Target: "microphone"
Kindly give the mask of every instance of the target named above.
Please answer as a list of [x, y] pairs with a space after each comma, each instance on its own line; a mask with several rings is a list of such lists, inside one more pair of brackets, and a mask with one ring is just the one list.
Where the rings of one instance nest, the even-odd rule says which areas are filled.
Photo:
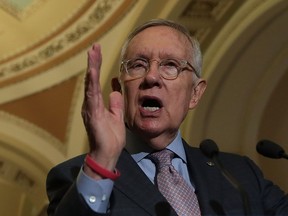
[[288, 155], [285, 152], [283, 148], [279, 145], [269, 140], [264, 140], [266, 139], [259, 141], [256, 147], [257, 152], [262, 155], [266, 157], [272, 158], [274, 159], [278, 159], [283, 158], [288, 159]]
[[212, 140], [210, 139], [205, 139], [207, 140], [203, 140], [200, 144], [200, 149], [204, 155], [205, 155], [213, 161], [216, 166], [221, 172], [222, 174], [230, 183], [239, 193], [241, 197], [243, 205], [243, 207], [245, 215], [249, 215], [251, 214], [251, 210], [249, 201], [248, 196], [246, 192], [242, 186], [238, 181], [224, 166], [219, 159], [218, 155], [219, 151], [217, 144]]

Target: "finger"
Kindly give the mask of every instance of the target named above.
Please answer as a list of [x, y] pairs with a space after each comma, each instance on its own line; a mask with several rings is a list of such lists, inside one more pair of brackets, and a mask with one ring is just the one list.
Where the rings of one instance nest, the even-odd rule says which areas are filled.
[[115, 117], [119, 120], [123, 121], [124, 119], [124, 101], [123, 97], [120, 92], [115, 91], [111, 93], [109, 97], [109, 111], [114, 114]]
[[93, 91], [97, 91], [101, 90], [100, 87], [100, 70], [102, 62], [101, 48], [99, 44], [94, 44], [90, 50], [88, 52], [87, 72], [86, 77], [85, 83], [86, 91], [87, 91], [89, 87], [89, 90]]
[[96, 82], [97, 80], [99, 83], [100, 71], [100, 70], [102, 62], [101, 48], [99, 44], [94, 44], [90, 50], [88, 52], [88, 73], [91, 73], [96, 76], [92, 78], [97, 78]]
[[85, 95], [87, 100], [91, 100], [95, 99], [95, 102], [99, 102], [98, 98], [99, 99], [103, 99], [102, 98], [100, 83], [100, 69], [102, 62], [102, 58], [100, 45], [98, 44], [94, 44], [90, 50], [88, 52], [88, 64], [86, 77], [85, 86]]

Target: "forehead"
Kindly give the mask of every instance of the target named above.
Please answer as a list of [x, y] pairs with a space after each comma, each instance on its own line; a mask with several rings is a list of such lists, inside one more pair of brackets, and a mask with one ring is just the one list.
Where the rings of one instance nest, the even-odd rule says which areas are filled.
[[127, 48], [126, 54], [127, 58], [132, 57], [139, 55], [146, 55], [149, 57], [161, 57], [161, 56], [165, 57], [186, 58], [190, 57], [191, 44], [186, 36], [181, 32], [171, 27], [165, 26], [154, 26], [145, 29], [132, 38]]

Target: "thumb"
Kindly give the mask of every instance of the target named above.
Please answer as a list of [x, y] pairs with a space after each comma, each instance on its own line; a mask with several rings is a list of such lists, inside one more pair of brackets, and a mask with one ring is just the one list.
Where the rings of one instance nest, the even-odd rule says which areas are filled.
[[109, 108], [110, 112], [114, 114], [118, 119], [123, 121], [124, 117], [124, 101], [123, 97], [121, 93], [117, 91], [114, 91], [110, 94], [109, 99]]

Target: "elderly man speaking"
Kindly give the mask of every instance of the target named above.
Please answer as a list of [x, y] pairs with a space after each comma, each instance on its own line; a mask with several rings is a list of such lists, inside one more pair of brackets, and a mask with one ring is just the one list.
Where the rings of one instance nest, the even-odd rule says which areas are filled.
[[[47, 179], [47, 193], [50, 201], [48, 209], [49, 216], [93, 216], [99, 215], [124, 216], [162, 216], [227, 215], [247, 215], [247, 209], [243, 208], [243, 203], [238, 191], [227, 181], [217, 167], [207, 165], [208, 158], [197, 148], [189, 146], [181, 137], [179, 128], [189, 110], [194, 109], [197, 105], [206, 87], [206, 81], [201, 78], [201, 68], [202, 60], [200, 48], [198, 43], [183, 26], [168, 20], [151, 20], [136, 28], [128, 37], [122, 48], [120, 71], [119, 77], [112, 80], [113, 91], [110, 95], [108, 107], [105, 108], [99, 82], [101, 61], [101, 55], [100, 46], [96, 44], [88, 51], [88, 65], [85, 83], [85, 96], [82, 109], [82, 116], [89, 140], [90, 151], [86, 154], [71, 159], [53, 168], [49, 173]], [[265, 179], [257, 166], [246, 157], [226, 153], [222, 153], [218, 156], [246, 192], [251, 209], [248, 213], [252, 215], [288, 215], [288, 200], [287, 195], [271, 182]]]

